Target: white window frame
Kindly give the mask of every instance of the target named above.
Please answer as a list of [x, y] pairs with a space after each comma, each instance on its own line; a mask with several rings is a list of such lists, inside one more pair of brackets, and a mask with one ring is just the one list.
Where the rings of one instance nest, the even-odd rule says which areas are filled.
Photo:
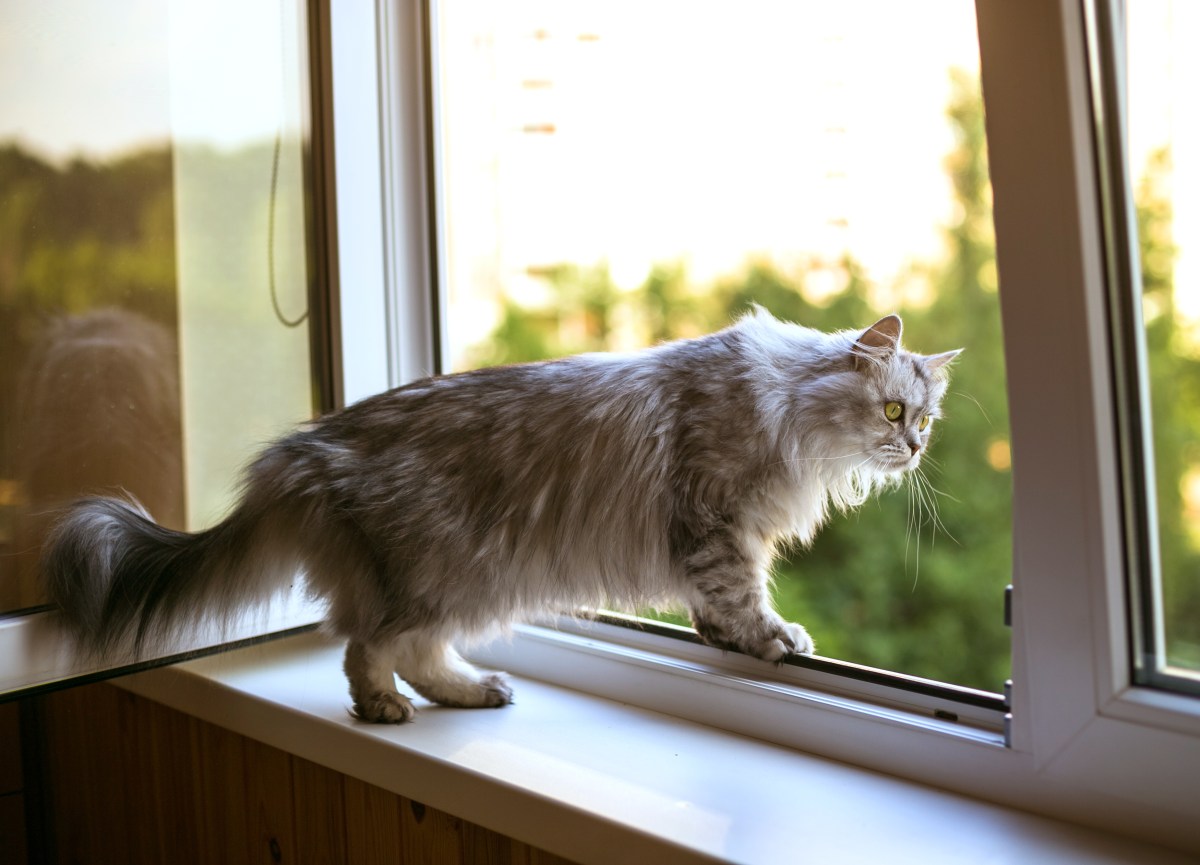
[[[1196, 778], [1200, 777], [1200, 700], [1131, 685], [1125, 570], [1103, 238], [1083, 3], [1078, 0], [976, 0], [1010, 396], [1014, 477], [1013, 711], [1007, 744], [988, 724], [945, 724], [900, 696], [873, 695], [774, 674], [768, 666], [635, 631], [597, 626], [521, 627], [512, 639], [475, 652], [476, 659], [531, 676], [1011, 805], [1195, 850]], [[438, 153], [428, 146], [438, 122], [437, 86], [419, 126], [397, 135], [427, 149], [427, 177], [438, 178]], [[406, 287], [427, 296], [445, 285], [437, 247], [441, 216], [426, 196], [425, 225], [436, 226], [426, 259], [432, 266], [431, 282]], [[436, 53], [436, 1], [399, 0], [391, 5], [408, 22], [425, 17], [433, 37], [420, 44]], [[408, 320], [395, 328], [417, 334], [444, 326]], [[416, 63], [425, 75], [439, 68], [432, 54]]]

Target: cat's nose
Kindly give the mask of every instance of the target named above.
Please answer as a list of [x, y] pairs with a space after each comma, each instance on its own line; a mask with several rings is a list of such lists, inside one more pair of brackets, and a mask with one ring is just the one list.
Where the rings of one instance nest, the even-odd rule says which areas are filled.
[[911, 451], [911, 455], [914, 456], [920, 451], [922, 446], [920, 442], [910, 442], [909, 445]]

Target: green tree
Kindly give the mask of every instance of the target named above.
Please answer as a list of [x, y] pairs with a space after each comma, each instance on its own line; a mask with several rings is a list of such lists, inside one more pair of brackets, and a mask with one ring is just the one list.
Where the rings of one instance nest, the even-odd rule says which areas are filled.
[[1175, 246], [1172, 240], [1173, 208], [1166, 187], [1171, 167], [1170, 152], [1164, 149], [1151, 155], [1135, 193], [1150, 400], [1152, 409], [1159, 552], [1168, 658], [1174, 663], [1193, 669], [1200, 669], [1200, 539], [1194, 519], [1189, 522], [1185, 483], [1200, 470], [1200, 362], [1193, 336], [1182, 326], [1176, 300], [1174, 277]]

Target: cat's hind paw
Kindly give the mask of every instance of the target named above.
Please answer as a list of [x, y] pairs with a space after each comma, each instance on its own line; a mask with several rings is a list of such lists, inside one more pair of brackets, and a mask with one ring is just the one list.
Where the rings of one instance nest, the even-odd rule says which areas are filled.
[[432, 681], [421, 681], [406, 679], [419, 694], [432, 702], [451, 708], [500, 708], [513, 702], [513, 691], [505, 673], [494, 672], [478, 675], [477, 679], [459, 674]]
[[483, 698], [480, 705], [484, 707], [502, 707], [513, 702], [513, 691], [506, 676], [502, 673], [491, 673], [483, 676], [480, 683], [483, 689]]
[[360, 720], [372, 723], [386, 723], [399, 724], [411, 721], [416, 716], [416, 708], [409, 699], [396, 692], [377, 691], [360, 701], [355, 702], [351, 714]]

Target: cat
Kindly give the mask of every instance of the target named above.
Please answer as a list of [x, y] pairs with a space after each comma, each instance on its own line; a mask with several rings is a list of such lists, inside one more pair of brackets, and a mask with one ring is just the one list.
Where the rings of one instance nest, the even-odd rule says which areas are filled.
[[344, 667], [356, 717], [370, 722], [405, 722], [415, 715], [414, 703], [396, 689], [395, 674], [433, 703], [458, 707], [500, 707], [513, 699], [505, 674], [477, 670], [459, 655], [455, 644], [488, 636], [516, 620], [592, 606], [684, 605], [705, 642], [770, 661], [815, 650], [807, 630], [780, 617], [769, 598], [769, 571], [777, 544], [787, 539], [808, 544], [833, 508], [847, 510], [917, 466], [926, 448], [957, 350], [924, 357], [901, 348], [901, 318], [889, 314], [864, 331], [823, 332], [779, 321], [758, 308], [722, 331], [625, 354], [592, 354], [427, 378], [369, 398], [311, 422], [267, 447], [248, 469], [243, 496], [227, 520], [193, 535], [162, 528], [133, 500], [86, 498], [68, 511], [47, 540], [43, 559], [47, 588], [84, 649], [139, 652], [207, 616], [228, 616], [289, 586], [303, 570], [308, 591], [327, 602], [327, 628], [347, 642]]

